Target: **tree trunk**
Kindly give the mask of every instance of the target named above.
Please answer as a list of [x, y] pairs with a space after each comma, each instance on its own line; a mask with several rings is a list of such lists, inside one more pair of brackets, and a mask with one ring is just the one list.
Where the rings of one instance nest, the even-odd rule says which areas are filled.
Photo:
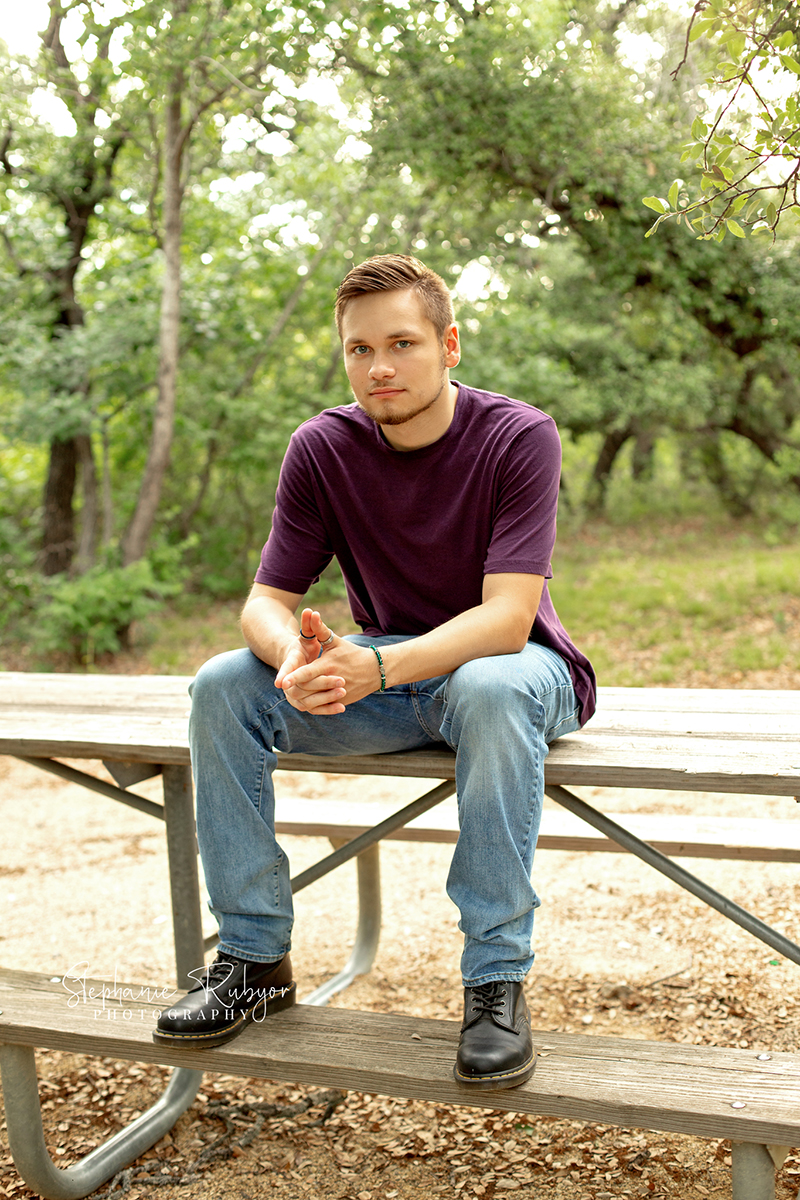
[[75, 486], [78, 454], [75, 437], [64, 440], [54, 439], [50, 445], [49, 465], [44, 494], [42, 569], [44, 576], [50, 576], [68, 571], [71, 565], [75, 542], [74, 516], [72, 503]]
[[633, 478], [638, 481], [651, 480], [654, 473], [654, 462], [655, 436], [650, 430], [639, 430], [635, 436], [632, 459], [632, 470]]
[[182, 195], [181, 168], [185, 138], [181, 123], [183, 74], [176, 70], [166, 111], [165, 136], [163, 220], [162, 242], [165, 264], [160, 313], [158, 392], [148, 456], [136, 508], [123, 540], [123, 564], [128, 565], [144, 555], [156, 516], [169, 460], [174, 428], [181, 306], [181, 271]]
[[606, 491], [609, 477], [615, 461], [622, 447], [630, 437], [632, 432], [629, 426], [624, 428], [610, 431], [606, 435], [595, 465], [587, 493], [586, 505], [589, 510], [595, 512], [601, 511], [604, 505]]
[[718, 433], [702, 438], [700, 442], [700, 454], [707, 476], [718, 492], [728, 512], [735, 518], [741, 518], [753, 514], [753, 508], [749, 497], [737, 486], [737, 482], [731, 475], [725, 462]]
[[76, 571], [81, 574], [88, 570], [94, 563], [98, 531], [98, 498], [97, 475], [90, 433], [76, 435], [74, 440], [81, 471], [82, 504], [81, 513], [81, 534], [75, 558]]

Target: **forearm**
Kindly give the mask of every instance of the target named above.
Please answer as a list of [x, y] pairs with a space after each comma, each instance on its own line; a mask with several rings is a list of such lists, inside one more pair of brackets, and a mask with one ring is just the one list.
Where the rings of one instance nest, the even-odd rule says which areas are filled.
[[530, 632], [535, 611], [531, 617], [508, 597], [497, 595], [487, 599], [481, 604], [458, 615], [430, 632], [413, 639], [381, 648], [388, 687], [446, 674], [474, 658], [518, 653], [524, 647]]
[[251, 595], [242, 612], [241, 626], [247, 645], [254, 654], [270, 666], [277, 669], [283, 664], [291, 647], [295, 645], [300, 631], [300, 626], [292, 610], [280, 600], [262, 595]]

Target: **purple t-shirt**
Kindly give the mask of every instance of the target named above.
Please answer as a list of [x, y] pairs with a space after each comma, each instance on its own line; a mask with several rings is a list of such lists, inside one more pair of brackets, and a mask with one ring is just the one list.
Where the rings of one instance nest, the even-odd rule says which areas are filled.
[[[391, 448], [374, 422], [355, 404], [326, 410], [301, 425], [293, 435], [282, 466], [270, 536], [263, 550], [256, 582], [303, 595], [335, 555], [342, 569], [354, 620], [367, 635], [423, 634], [481, 602], [484, 574], [528, 573], [551, 577], [561, 459], [560, 439], [553, 419], [532, 406], [507, 397], [459, 385], [453, 422], [440, 440], [408, 453]], [[587, 658], [573, 645], [556, 614], [546, 583], [530, 638], [559, 652], [569, 665], [584, 723], [593, 714], [595, 701], [595, 677]]]

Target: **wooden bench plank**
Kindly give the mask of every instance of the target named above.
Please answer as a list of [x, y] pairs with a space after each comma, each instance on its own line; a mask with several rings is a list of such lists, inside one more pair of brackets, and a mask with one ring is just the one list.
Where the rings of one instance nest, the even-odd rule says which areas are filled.
[[[691, 857], [755, 861], [800, 862], [800, 820], [780, 820], [749, 818], [723, 818], [633, 813], [609, 814], [610, 818], [670, 857]], [[395, 812], [398, 806], [382, 803], [334, 802], [289, 796], [276, 799], [276, 831], [280, 834], [346, 839], [354, 838]], [[619, 846], [569, 812], [545, 807], [536, 848], [577, 852], [590, 851], [622, 852]], [[447, 800], [403, 827], [389, 834], [386, 840], [454, 844], [458, 836], [458, 815], [455, 800]]]
[[201, 1051], [157, 1046], [150, 1038], [156, 1007], [145, 1000], [68, 1005], [68, 995], [61, 985], [3, 970], [0, 974], [0, 1041], [287, 1082], [352, 1089], [364, 1092], [529, 1113], [768, 1144], [800, 1145], [800, 1065], [794, 1055], [775, 1053], [764, 1062], [751, 1051], [545, 1032], [534, 1034], [541, 1057], [533, 1078], [522, 1087], [503, 1092], [473, 1092], [454, 1083], [452, 1071], [459, 1030], [458, 1022], [301, 1005], [271, 1017], [263, 1026], [252, 1025], [230, 1045]]

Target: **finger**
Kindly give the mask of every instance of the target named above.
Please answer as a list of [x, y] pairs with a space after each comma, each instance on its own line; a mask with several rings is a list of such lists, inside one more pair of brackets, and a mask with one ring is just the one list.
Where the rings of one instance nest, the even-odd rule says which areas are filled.
[[339, 702], [328, 704], [314, 709], [308, 708], [305, 704], [295, 703], [290, 701], [295, 708], [300, 711], [309, 713], [309, 715], [320, 715], [324, 716], [331, 715], [336, 715], [346, 712], [345, 705]]
[[301, 638], [307, 641], [316, 637], [316, 632], [314, 628], [314, 618], [319, 619], [319, 613], [309, 608], [305, 608], [302, 612], [300, 620], [300, 634]]
[[322, 690], [330, 690], [344, 687], [345, 681], [341, 676], [317, 674], [314, 670], [315, 664], [308, 664], [307, 666], [296, 669], [285, 677], [281, 685], [284, 689], [295, 687], [311, 692], [318, 692]]
[[323, 649], [329, 649], [340, 640], [323, 620], [319, 612], [314, 611], [312, 614], [311, 627], [317, 639], [320, 643]]
[[324, 692], [308, 694], [299, 689], [294, 688], [286, 693], [289, 703], [298, 710], [307, 712], [313, 715], [330, 715], [345, 711], [344, 701], [345, 693], [344, 689], [336, 689]]

